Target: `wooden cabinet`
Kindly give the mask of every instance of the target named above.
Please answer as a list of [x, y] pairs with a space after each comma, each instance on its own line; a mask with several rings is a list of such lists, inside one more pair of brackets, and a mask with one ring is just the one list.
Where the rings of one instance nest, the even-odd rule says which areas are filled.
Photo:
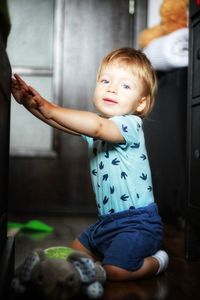
[[187, 213], [186, 217], [187, 221], [186, 232], [186, 257], [190, 260], [200, 260], [200, 82], [199, 78], [200, 74], [200, 1], [194, 1], [190, 1], [190, 51], [188, 77], [188, 107], [187, 130], [187, 180]]
[[172, 70], [168, 72], [163, 72], [158, 74], [158, 92], [156, 97], [155, 106], [150, 116], [145, 121], [145, 127], [146, 141], [151, 165], [154, 188], [155, 199], [159, 207], [159, 210], [163, 220], [166, 223], [180, 223], [184, 217], [184, 207], [186, 200], [186, 126], [187, 104], [187, 67]]
[[11, 70], [7, 55], [5, 49], [4, 42], [0, 33], [0, 68], [1, 72], [0, 81], [0, 264], [1, 268], [0, 275], [0, 299], [7, 299], [9, 291], [9, 287], [10, 281], [14, 271], [14, 243], [12, 238], [7, 238], [7, 212], [8, 190], [8, 173], [9, 151], [9, 135], [10, 113], [10, 86]]

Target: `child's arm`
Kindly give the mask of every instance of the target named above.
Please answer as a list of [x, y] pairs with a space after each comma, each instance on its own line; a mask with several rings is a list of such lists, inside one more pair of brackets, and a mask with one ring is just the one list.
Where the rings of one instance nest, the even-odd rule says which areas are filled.
[[[78, 135], [77, 133], [66, 129], [66, 128], [54, 121], [49, 119], [46, 119], [38, 109], [37, 106], [37, 102], [35, 102], [35, 96], [36, 92], [33, 88], [29, 86], [17, 75], [14, 75], [16, 79], [12, 78], [12, 93], [15, 99], [19, 104], [23, 104], [23, 106], [39, 119], [51, 126], [55, 128], [66, 132], [71, 134]], [[39, 94], [38, 95], [41, 97]], [[56, 104], [51, 104], [54, 105]]]
[[25, 107], [42, 120], [51, 125], [56, 123], [63, 130], [70, 133], [89, 136], [107, 141], [116, 143], [124, 142], [124, 139], [120, 132], [115, 123], [108, 119], [91, 112], [75, 110], [61, 107], [51, 103], [46, 100], [36, 91], [31, 87], [27, 86], [19, 77], [20, 76], [15, 76], [17, 80], [17, 83], [21, 85], [21, 89], [25, 90], [25, 96], [21, 98], [24, 100], [20, 102], [20, 97], [17, 97], [16, 93], [12, 92], [14, 96], [17, 101], [22, 103]]
[[45, 117], [57, 122], [62, 126], [76, 132], [80, 134], [104, 140], [105, 141], [116, 143], [123, 143], [124, 139], [118, 128], [114, 122], [106, 118], [104, 118], [92, 112], [70, 109], [57, 106], [53, 106], [51, 103], [44, 101], [39, 105], [39, 109], [43, 114], [45, 110]]

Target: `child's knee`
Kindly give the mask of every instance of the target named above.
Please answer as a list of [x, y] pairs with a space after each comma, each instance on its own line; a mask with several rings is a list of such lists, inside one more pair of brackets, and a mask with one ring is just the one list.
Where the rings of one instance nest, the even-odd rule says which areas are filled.
[[107, 279], [113, 281], [122, 281], [135, 280], [143, 278], [147, 278], [152, 276], [156, 274], [157, 270], [158, 270], [159, 264], [154, 258], [150, 257], [144, 259], [144, 262], [142, 266], [136, 270], [127, 270], [116, 266], [110, 265], [105, 265], [103, 266], [105, 270], [107, 275]]

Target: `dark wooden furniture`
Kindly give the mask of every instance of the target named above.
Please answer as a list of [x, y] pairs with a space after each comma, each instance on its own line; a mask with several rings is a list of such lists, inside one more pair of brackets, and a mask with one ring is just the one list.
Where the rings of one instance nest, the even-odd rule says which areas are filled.
[[187, 151], [188, 173], [188, 180], [187, 184], [188, 188], [187, 199], [187, 219], [186, 242], [186, 257], [190, 260], [200, 260], [200, 188], [200, 82], [199, 78], [200, 72], [200, 1], [194, 0], [190, 2], [190, 49], [188, 81], [188, 119], [187, 126], [188, 124], [187, 139]]
[[7, 212], [8, 190], [8, 172], [9, 150], [9, 137], [10, 115], [10, 86], [11, 70], [8, 58], [5, 49], [5, 42], [4, 44], [1, 34], [0, 37], [0, 68], [1, 72], [0, 81], [0, 264], [1, 268], [0, 275], [0, 300], [8, 299], [10, 281], [13, 275], [14, 267], [14, 240], [11, 238], [7, 238]]
[[157, 74], [158, 80], [158, 91], [154, 108], [149, 117], [145, 120], [144, 127], [152, 172], [154, 188], [155, 199], [159, 207], [159, 210], [164, 222], [171, 223], [180, 223], [184, 217], [184, 209], [186, 198], [186, 126], [187, 104], [187, 68], [185, 67], [166, 72], [160, 72]]

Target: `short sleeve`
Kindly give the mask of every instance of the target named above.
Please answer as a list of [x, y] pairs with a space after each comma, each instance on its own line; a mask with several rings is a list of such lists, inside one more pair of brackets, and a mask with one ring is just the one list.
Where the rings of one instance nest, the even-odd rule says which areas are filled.
[[139, 142], [140, 133], [142, 129], [142, 121], [140, 117], [132, 115], [128, 115], [124, 116], [116, 116], [111, 118], [110, 120], [111, 120], [116, 124], [120, 131], [126, 143], [120, 145], [125, 147], [129, 145], [134, 144]]
[[83, 139], [84, 140], [88, 143], [88, 147], [92, 147], [94, 140], [93, 138], [85, 135], [81, 135], [81, 136]]

